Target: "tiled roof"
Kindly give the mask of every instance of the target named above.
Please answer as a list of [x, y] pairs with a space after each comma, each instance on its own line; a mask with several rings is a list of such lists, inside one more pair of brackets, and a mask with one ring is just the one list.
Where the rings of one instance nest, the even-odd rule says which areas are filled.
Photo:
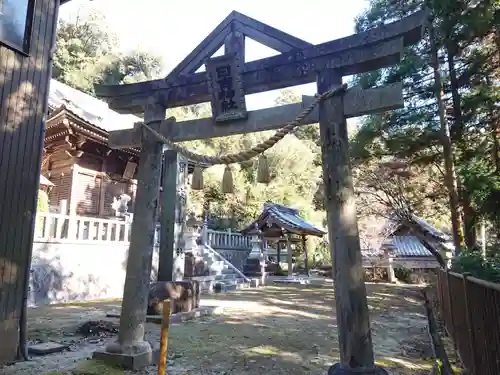
[[299, 216], [298, 210], [274, 203], [266, 203], [261, 214], [260, 217], [241, 232], [251, 232], [255, 226], [255, 224], [262, 224], [267, 222], [271, 222], [284, 228], [292, 232], [296, 231], [300, 233], [322, 236], [327, 233], [326, 232], [316, 227]]
[[419, 217], [415, 216], [417, 215], [412, 215], [412, 220], [424, 230], [434, 237], [442, 241], [450, 241], [452, 237], [433, 226], [428, 223]]
[[297, 210], [277, 204], [267, 204], [264, 206], [264, 210], [268, 209], [268, 214], [276, 220], [285, 224], [291, 227], [301, 230], [306, 230], [313, 233], [315, 232], [320, 235], [327, 234], [325, 232], [306, 221], [300, 217]]
[[[424, 232], [435, 238], [440, 242], [448, 242], [452, 240], [451, 236], [443, 232], [416, 215], [412, 214], [411, 217], [411, 221], [419, 227]], [[395, 214], [390, 217], [392, 218], [387, 219], [382, 232], [387, 235], [393, 233], [399, 229], [403, 224], [404, 219], [401, 219]]]
[[391, 236], [384, 241], [382, 248], [389, 250], [394, 252], [395, 257], [435, 257], [422, 243], [416, 236], [406, 235], [408, 236]]
[[105, 131], [109, 131], [132, 128], [135, 122], [141, 121], [141, 119], [132, 115], [126, 115], [120, 114], [110, 109], [107, 103], [58, 81], [51, 78], [48, 102], [50, 109], [55, 110], [63, 106], [69, 111], [78, 117], [91, 124]]

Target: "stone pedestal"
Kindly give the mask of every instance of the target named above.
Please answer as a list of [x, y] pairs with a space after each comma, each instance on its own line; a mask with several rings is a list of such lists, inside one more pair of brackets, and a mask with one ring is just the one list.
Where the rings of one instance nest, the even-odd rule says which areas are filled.
[[266, 262], [262, 253], [261, 246], [261, 241], [258, 235], [254, 235], [251, 242], [252, 246], [252, 249], [243, 267], [243, 272], [245, 276], [250, 277], [263, 277], [265, 274]]
[[209, 276], [209, 272], [206, 266], [206, 263], [203, 258], [200, 251], [194, 251], [185, 253], [185, 259], [184, 278], [187, 278], [203, 276]]
[[328, 375], [389, 375], [389, 374], [386, 370], [382, 368], [377, 366], [372, 369], [363, 370], [355, 369], [348, 369], [342, 368], [342, 366], [338, 363], [329, 368], [328, 373]]
[[198, 246], [199, 246], [197, 242], [201, 236], [201, 235], [198, 231], [198, 229], [188, 227], [185, 232], [184, 234], [185, 250], [187, 252], [192, 251], [196, 252], [198, 250]]

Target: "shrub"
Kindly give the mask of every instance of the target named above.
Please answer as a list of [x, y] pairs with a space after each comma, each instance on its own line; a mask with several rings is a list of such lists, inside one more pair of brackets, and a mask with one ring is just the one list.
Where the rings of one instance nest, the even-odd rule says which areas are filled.
[[406, 283], [411, 283], [411, 270], [401, 266], [399, 266], [394, 268], [394, 273], [396, 278], [400, 281]]
[[452, 264], [451, 271], [463, 274], [464, 273], [469, 273], [474, 277], [493, 282], [500, 283], [500, 256], [488, 257], [484, 258], [481, 252], [477, 250], [467, 250], [462, 252], [452, 260]]

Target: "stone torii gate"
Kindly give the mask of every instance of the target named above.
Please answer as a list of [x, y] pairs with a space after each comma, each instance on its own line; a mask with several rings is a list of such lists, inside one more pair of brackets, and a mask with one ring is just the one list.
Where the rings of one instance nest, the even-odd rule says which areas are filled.
[[[110, 356], [123, 357], [122, 364], [130, 363], [132, 357], [145, 364], [152, 359], [150, 344], [144, 341], [144, 326], [150, 277], [155, 215], [158, 197], [162, 143], [192, 158], [193, 154], [186, 153], [173, 143], [281, 128], [290, 123], [301, 125], [319, 123], [322, 142], [323, 167], [329, 239], [334, 267], [336, 309], [341, 362], [331, 367], [328, 374], [386, 374], [385, 370], [375, 367], [366, 295], [349, 158], [346, 118], [403, 107], [401, 83], [370, 89], [353, 88], [344, 90], [341, 77], [387, 67], [399, 63], [404, 47], [420, 41], [425, 13], [417, 12], [400, 21], [378, 27], [368, 31], [317, 45], [311, 44], [236, 12], [232, 13], [164, 79], [124, 85], [95, 87], [97, 95], [107, 101], [112, 109], [122, 113], [144, 113], [144, 127], [140, 123], [133, 129], [110, 132], [109, 145], [113, 148], [141, 147], [138, 182], [118, 341], [106, 349]], [[316, 81], [319, 98], [303, 97], [300, 103], [252, 111], [246, 111], [245, 95], [308, 83]], [[213, 117], [180, 122], [172, 118], [165, 119], [167, 108], [211, 101]], [[276, 56], [245, 63], [245, 37], [249, 37], [282, 53]], [[172, 196], [171, 204], [162, 208], [174, 218], [176, 207]], [[226, 49], [223, 56], [210, 58], [222, 45]], [[297, 115], [306, 108], [305, 115], [297, 121]], [[160, 254], [160, 264], [162, 257], [171, 259], [172, 254]], [[207, 72], [195, 73], [204, 64]], [[174, 246], [161, 246], [172, 251]]]

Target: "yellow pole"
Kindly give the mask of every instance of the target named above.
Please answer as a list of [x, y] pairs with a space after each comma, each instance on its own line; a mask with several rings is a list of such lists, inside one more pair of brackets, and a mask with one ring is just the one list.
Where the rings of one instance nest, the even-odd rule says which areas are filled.
[[160, 354], [158, 364], [158, 375], [166, 375], [167, 365], [167, 355], [168, 339], [168, 335], [170, 315], [171, 309], [170, 300], [165, 300], [163, 303], [163, 312], [161, 328], [160, 347]]

